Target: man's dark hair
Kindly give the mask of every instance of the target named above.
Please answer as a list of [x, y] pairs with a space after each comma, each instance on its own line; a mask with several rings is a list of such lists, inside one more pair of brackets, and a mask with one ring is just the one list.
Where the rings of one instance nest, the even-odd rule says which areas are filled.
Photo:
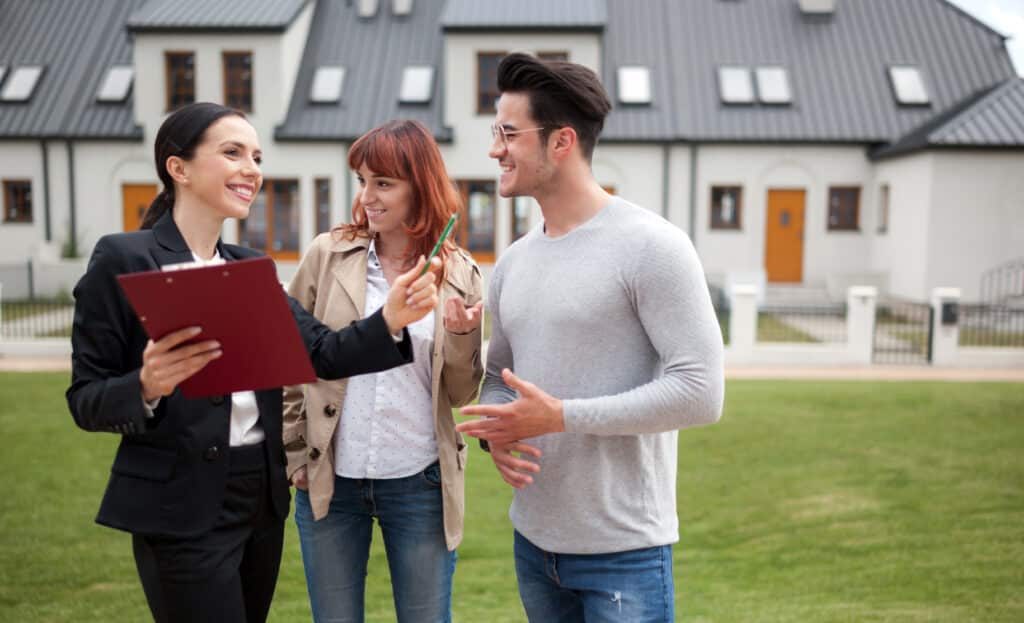
[[514, 53], [504, 57], [497, 68], [498, 88], [501, 93], [522, 93], [528, 96], [531, 116], [545, 129], [541, 132], [541, 139], [545, 141], [553, 130], [568, 126], [575, 130], [583, 156], [590, 161], [606, 117], [611, 109], [611, 103], [606, 92], [597, 75], [587, 67], [566, 61], [542, 61], [528, 54]]

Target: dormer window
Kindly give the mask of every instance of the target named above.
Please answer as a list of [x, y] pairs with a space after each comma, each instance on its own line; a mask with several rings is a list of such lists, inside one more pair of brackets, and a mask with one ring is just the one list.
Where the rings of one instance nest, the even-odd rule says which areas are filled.
[[430, 66], [410, 66], [404, 67], [400, 89], [399, 102], [406, 104], [422, 104], [429, 103], [433, 94], [434, 68]]
[[911, 66], [890, 66], [889, 73], [892, 87], [898, 103], [905, 105], [930, 105], [930, 98], [922, 75], [918, 67]]
[[130, 92], [133, 80], [134, 71], [131, 66], [113, 66], [107, 70], [97, 95], [97, 101], [107, 103], [118, 103], [126, 100]]
[[311, 88], [310, 97], [311, 102], [316, 103], [339, 103], [343, 85], [345, 72], [345, 68], [341, 66], [322, 66], [317, 68], [313, 80]]
[[7, 79], [0, 94], [0, 100], [7, 102], [25, 102], [31, 99], [44, 68], [40, 66], [21, 66], [15, 68]]
[[722, 66], [718, 71], [720, 100], [725, 104], [748, 104], [754, 102], [754, 91], [749, 68], [741, 66]]
[[644, 66], [625, 66], [619, 68], [617, 73], [618, 91], [618, 100], [624, 104], [651, 104], [650, 69]]
[[782, 67], [758, 67], [755, 71], [758, 99], [762, 104], [791, 104], [792, 98], [787, 71]]

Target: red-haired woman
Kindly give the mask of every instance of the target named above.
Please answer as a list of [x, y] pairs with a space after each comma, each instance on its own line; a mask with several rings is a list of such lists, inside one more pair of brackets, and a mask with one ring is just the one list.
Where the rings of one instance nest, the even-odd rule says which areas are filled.
[[[296, 489], [296, 518], [314, 621], [363, 621], [365, 579], [374, 518], [379, 522], [386, 548], [398, 622], [425, 623], [451, 621], [451, 586], [463, 524], [465, 445], [455, 429], [451, 410], [474, 399], [482, 376], [481, 347], [482, 279], [478, 268], [467, 252], [447, 240], [439, 253], [443, 262], [436, 310], [409, 327], [415, 362], [383, 373], [286, 389], [284, 434], [289, 476]], [[330, 328], [345, 326], [379, 307], [394, 279], [415, 264], [416, 257], [428, 254], [460, 203], [432, 135], [416, 121], [392, 121], [367, 132], [352, 145], [347, 159], [361, 186], [352, 206], [353, 222], [317, 236], [289, 287], [289, 293]]]

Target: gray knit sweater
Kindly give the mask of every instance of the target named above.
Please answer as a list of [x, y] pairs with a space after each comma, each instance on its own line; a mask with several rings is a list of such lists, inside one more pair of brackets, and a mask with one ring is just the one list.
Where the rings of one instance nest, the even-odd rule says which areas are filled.
[[679, 539], [676, 505], [677, 429], [716, 422], [720, 416], [724, 393], [722, 340], [700, 262], [686, 234], [660, 217], [615, 197], [594, 217], [560, 238], [547, 237], [539, 226], [504, 251], [491, 277], [488, 300], [492, 331], [481, 403], [501, 403], [515, 399], [515, 392], [502, 382], [500, 372], [505, 367], [563, 401], [566, 432], [529, 439], [543, 451], [534, 483], [516, 492], [509, 515], [515, 529], [540, 548], [557, 553], [609, 553], [673, 543]]

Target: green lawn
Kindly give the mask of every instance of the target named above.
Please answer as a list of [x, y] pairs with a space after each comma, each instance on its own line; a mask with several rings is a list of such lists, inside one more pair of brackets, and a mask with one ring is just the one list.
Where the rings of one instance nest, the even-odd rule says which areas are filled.
[[[1024, 386], [1009, 384], [730, 381], [725, 415], [721, 424], [680, 434], [679, 507], [683, 539], [675, 549], [678, 620], [692, 622], [923, 621], [984, 623], [1024, 619]], [[89, 434], [75, 429], [62, 401], [67, 374], [0, 374], [0, 434], [6, 442], [0, 461], [7, 482], [0, 500], [0, 621], [72, 621], [76, 623], [145, 620], [144, 601], [135, 577], [128, 535], [92, 524], [116, 439], [113, 435]], [[457, 622], [524, 621], [516, 593], [506, 509], [510, 494], [483, 454], [474, 449], [469, 465], [467, 535], [460, 552], [454, 600]], [[271, 621], [309, 621], [295, 526], [289, 520], [285, 557]], [[394, 621], [386, 569], [377, 538], [368, 583], [369, 622]]]

